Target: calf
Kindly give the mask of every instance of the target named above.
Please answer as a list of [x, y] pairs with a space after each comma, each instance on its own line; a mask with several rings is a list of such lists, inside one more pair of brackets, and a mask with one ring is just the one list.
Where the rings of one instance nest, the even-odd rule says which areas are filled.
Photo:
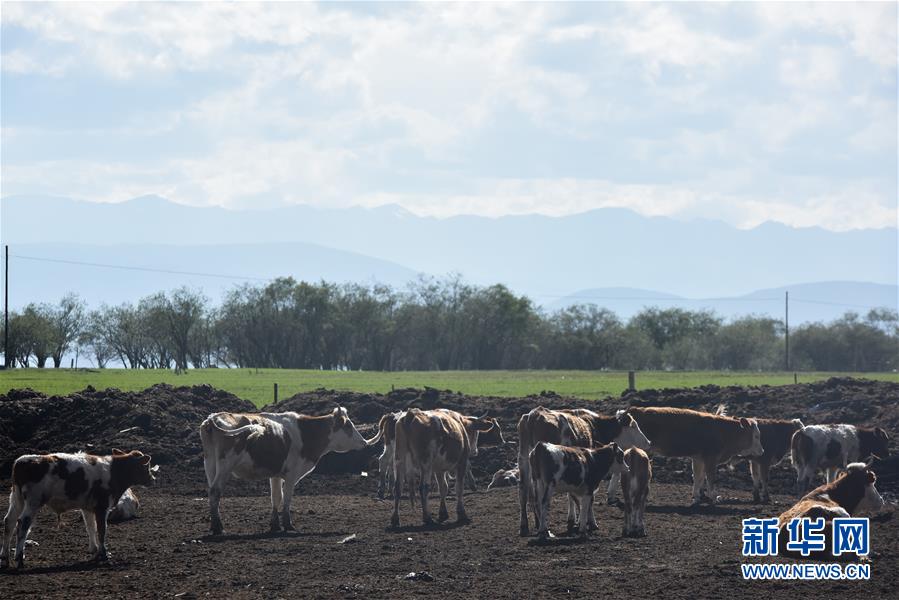
[[625, 462], [629, 469], [621, 474], [621, 482], [624, 499], [624, 523], [621, 536], [641, 537], [646, 535], [644, 516], [652, 475], [651, 460], [645, 451], [637, 448], [630, 448], [624, 454]]
[[411, 408], [397, 421], [394, 451], [394, 509], [391, 519], [391, 526], [399, 527], [399, 500], [403, 482], [408, 470], [418, 475], [423, 523], [428, 526], [433, 523], [428, 506], [428, 494], [432, 478], [436, 476], [440, 494], [439, 521], [448, 519], [446, 500], [448, 485], [446, 475], [451, 471], [455, 473], [457, 521], [468, 522], [463, 503], [463, 484], [470, 456], [475, 455], [479, 433], [499, 428], [498, 422], [494, 418], [464, 416], [454, 411], [443, 409], [427, 411]]
[[501, 469], [495, 472], [489, 485], [488, 486], [488, 491], [494, 488], [517, 486], [519, 481], [519, 469], [517, 466], [511, 469]]
[[140, 500], [130, 487], [121, 497], [108, 515], [108, 522], [115, 523], [137, 518], [140, 511]]
[[[630, 447], [649, 448], [649, 441], [633, 418], [624, 411], [618, 411], [614, 416], [600, 415], [587, 409], [555, 410], [538, 407], [523, 415], [518, 422], [519, 443], [518, 462], [520, 471], [519, 486], [520, 521], [520, 535], [527, 535], [529, 531], [527, 509], [529, 501], [536, 514], [538, 507], [535, 501], [535, 492], [529, 470], [529, 456], [536, 444], [542, 442], [589, 448], [593, 446], [614, 442], [625, 448]], [[570, 530], [575, 526], [576, 500], [573, 496], [569, 498], [568, 524]], [[596, 524], [592, 504], [587, 509], [588, 526], [595, 528]]]
[[883, 499], [875, 487], [876, 479], [875, 473], [869, 469], [870, 463], [850, 463], [843, 474], [831, 482], [818, 487], [806, 495], [789, 509], [779, 516], [779, 533], [778, 537], [779, 555], [801, 557], [800, 553], [787, 550], [786, 545], [790, 538], [786, 528], [792, 518], [808, 518], [813, 519], [824, 518], [827, 523], [824, 530], [825, 536], [825, 552], [811, 553], [810, 558], [823, 559], [832, 559], [832, 530], [829, 524], [834, 518], [842, 518], [854, 516], [863, 511], [874, 512], [880, 509], [884, 504]]
[[249, 480], [270, 479], [272, 509], [270, 530], [294, 530], [290, 513], [290, 505], [294, 489], [300, 479], [313, 470], [321, 457], [329, 452], [345, 452], [364, 448], [378, 438], [366, 442], [349, 418], [345, 408], [339, 407], [326, 416], [308, 416], [293, 412], [275, 413], [216, 413], [209, 416], [200, 426], [205, 468], [208, 483], [212, 534], [220, 535], [223, 531], [219, 507], [224, 486], [232, 476]]
[[24, 455], [18, 458], [13, 465], [9, 509], [4, 520], [3, 540], [0, 549], [0, 567], [8, 567], [11, 539], [18, 533], [15, 557], [18, 568], [23, 568], [25, 543], [34, 518], [45, 504], [58, 514], [71, 510], [80, 510], [85, 524], [89, 540], [89, 551], [96, 560], [106, 560], [108, 556], [106, 544], [107, 520], [108, 512], [132, 485], [153, 485], [158, 466], [151, 467], [151, 457], [138, 451], [126, 453], [114, 449], [112, 456], [98, 456], [81, 453], [75, 454]]
[[535, 491], [538, 516], [538, 535], [542, 540], [550, 536], [548, 520], [552, 496], [557, 489], [578, 497], [581, 508], [579, 518], [578, 532], [585, 537], [587, 533], [588, 508], [592, 505], [595, 492], [603, 478], [610, 473], [626, 473], [628, 469], [623, 452], [615, 443], [594, 448], [587, 448], [564, 446], [543, 442], [538, 442], [528, 457], [529, 471]]
[[734, 418], [686, 409], [662, 407], [633, 407], [628, 410], [652, 442], [650, 451], [669, 457], [691, 457], [693, 470], [693, 505], [699, 505], [704, 484], [707, 488], [710, 501], [715, 502], [714, 483], [715, 474], [718, 465], [737, 455], [761, 456], [763, 452], [759, 427], [755, 419]]
[[831, 424], [829, 425], [812, 425], [803, 427], [794, 433], [791, 442], [791, 456], [793, 465], [797, 473], [797, 491], [801, 495], [809, 488], [817, 470], [822, 468], [827, 484], [832, 481], [839, 469], [850, 463], [865, 459], [871, 456], [885, 458], [889, 456], [889, 435], [881, 428], [867, 428], [846, 424]]
[[764, 452], [759, 456], [748, 456], [750, 471], [753, 482], [753, 497], [755, 502], [770, 503], [770, 498], [768, 487], [769, 476], [771, 468], [781, 462], [785, 456], [789, 454], [793, 434], [804, 426], [800, 419], [787, 420], [758, 418], [757, 421], [761, 436], [761, 441]]

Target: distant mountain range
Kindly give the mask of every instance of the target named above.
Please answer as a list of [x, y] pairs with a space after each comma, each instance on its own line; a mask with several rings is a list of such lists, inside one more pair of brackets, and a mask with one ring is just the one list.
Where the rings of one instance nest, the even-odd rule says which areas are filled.
[[[781, 296], [784, 286], [796, 294], [795, 310], [808, 308], [809, 314], [834, 316], [853, 306], [896, 305], [897, 261], [897, 229], [891, 228], [839, 232], [769, 223], [744, 231], [717, 221], [644, 217], [626, 209], [602, 209], [564, 217], [533, 215], [492, 218], [463, 216], [441, 219], [417, 216], [399, 207], [325, 209], [303, 206], [241, 211], [183, 206], [152, 195], [112, 205], [61, 198], [17, 196], [0, 199], [0, 242], [11, 244], [11, 301], [15, 307], [34, 300], [54, 300], [67, 290], [77, 291], [90, 302], [131, 300], [151, 292], [186, 284], [204, 288], [214, 299], [241, 279], [110, 269], [66, 263], [29, 260], [24, 257], [153, 268], [172, 271], [251, 277], [250, 282], [285, 274], [308, 280], [378, 282], [401, 285], [422, 273], [440, 276], [455, 272], [474, 284], [504, 283], [547, 307], [557, 307], [589, 297], [626, 315], [644, 305], [711, 306], [723, 314], [762, 313], [782, 314], [782, 301], [760, 299]], [[810, 284], [800, 292], [796, 282], [839, 282]], [[835, 304], [801, 304], [801, 298]]]

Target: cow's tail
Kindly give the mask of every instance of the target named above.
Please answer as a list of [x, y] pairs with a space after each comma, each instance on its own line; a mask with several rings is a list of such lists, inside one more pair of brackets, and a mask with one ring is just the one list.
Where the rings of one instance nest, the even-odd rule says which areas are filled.
[[207, 420], [208, 423], [222, 434], [229, 437], [234, 437], [243, 435], [262, 434], [265, 432], [265, 428], [261, 425], [257, 423], [252, 423], [232, 429], [223, 428], [213, 416]]

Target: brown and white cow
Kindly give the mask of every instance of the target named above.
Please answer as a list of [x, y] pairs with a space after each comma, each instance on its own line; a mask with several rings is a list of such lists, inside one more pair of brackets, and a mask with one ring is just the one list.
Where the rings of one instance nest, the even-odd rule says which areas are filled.
[[622, 530], [622, 536], [642, 537], [646, 535], [644, 515], [652, 477], [652, 471], [651, 460], [646, 452], [637, 448], [631, 448], [624, 453], [625, 461], [628, 467], [627, 471], [622, 473], [620, 477], [624, 501], [624, 524]]
[[124, 492], [124, 493], [113, 508], [109, 512], [107, 520], [111, 523], [116, 523], [137, 518], [140, 512], [140, 502], [136, 493], [130, 488]]
[[[624, 411], [619, 411], [614, 415], [602, 415], [586, 409], [554, 410], [538, 407], [521, 416], [518, 425], [519, 442], [518, 465], [520, 470], [519, 487], [520, 521], [520, 535], [527, 535], [529, 531], [527, 511], [528, 503], [534, 508], [536, 514], [535, 492], [529, 470], [529, 456], [536, 444], [543, 442], [588, 448], [613, 442], [624, 448], [637, 447], [645, 449], [649, 448], [649, 441], [635, 420]], [[576, 498], [569, 497], [568, 528], [573, 529], [575, 524]], [[592, 505], [587, 510], [588, 526], [595, 529], [596, 523]]]
[[[383, 450], [378, 459], [379, 475], [377, 493], [378, 498], [383, 499], [386, 491], [393, 490], [393, 463], [396, 421], [404, 415], [405, 411], [400, 411], [383, 415], [379, 422], [378, 429], [378, 435], [371, 442], [376, 443], [380, 438], [384, 444]], [[477, 440], [470, 456], [473, 457], [477, 455], [477, 447], [481, 444], [504, 444], [505, 442], [499, 427], [476, 436]], [[477, 484], [469, 463], [466, 473], [465, 481], [471, 491], [477, 491]], [[410, 493], [409, 499], [414, 508], [414, 494]], [[407, 472], [407, 480], [412, 480]]]
[[827, 425], [811, 425], [802, 428], [793, 435], [791, 442], [791, 456], [794, 468], [797, 472], [797, 491], [801, 495], [809, 488], [818, 468], [824, 470], [826, 482], [831, 482], [839, 470], [850, 463], [866, 459], [871, 456], [885, 458], [889, 456], [889, 435], [881, 428], [868, 428], [847, 424], [831, 424]]
[[518, 486], [520, 475], [518, 465], [510, 469], [501, 469], [496, 471], [493, 476], [490, 483], [487, 488], [488, 491], [495, 488]]
[[469, 458], [476, 453], [479, 433], [499, 428], [498, 422], [494, 418], [464, 416], [454, 411], [443, 409], [424, 411], [411, 407], [396, 423], [396, 435], [394, 449], [394, 509], [391, 519], [391, 526], [399, 527], [399, 504], [403, 481], [409, 474], [418, 476], [423, 522], [426, 526], [433, 523], [428, 506], [428, 494], [432, 478], [436, 476], [440, 494], [439, 522], [448, 519], [446, 500], [448, 490], [447, 473], [455, 473], [457, 521], [468, 522], [463, 503], [463, 485]]
[[714, 482], [717, 466], [735, 456], [761, 456], [763, 452], [759, 427], [755, 419], [735, 418], [686, 409], [665, 407], [633, 407], [627, 410], [632, 415], [651, 441], [650, 451], [669, 457], [686, 457], [692, 459], [693, 475], [693, 506], [700, 504], [704, 484], [707, 488], [710, 501], [715, 502]]
[[290, 506], [295, 486], [305, 476], [312, 471], [321, 457], [330, 452], [345, 452], [364, 448], [369, 444], [358, 431], [350, 419], [345, 408], [339, 406], [326, 416], [309, 416], [293, 412], [275, 413], [213, 413], [201, 424], [200, 430], [209, 495], [212, 534], [219, 535], [223, 532], [219, 506], [224, 486], [232, 476], [249, 480], [270, 479], [272, 509], [270, 527], [272, 531], [295, 529], [291, 521]]
[[803, 427], [801, 420], [797, 419], [788, 420], [759, 418], [757, 421], [761, 436], [761, 442], [764, 452], [759, 456], [748, 456], [750, 471], [753, 482], [753, 497], [755, 502], [770, 503], [770, 497], [768, 486], [769, 477], [771, 468], [781, 462], [790, 452], [791, 441], [794, 433]]
[[4, 520], [3, 540], [0, 549], [0, 567], [8, 567], [12, 538], [18, 533], [15, 558], [18, 568], [23, 568], [25, 542], [36, 515], [45, 504], [58, 514], [71, 510], [80, 510], [85, 524], [89, 540], [89, 553], [97, 560], [106, 560], [108, 556], [106, 541], [108, 512], [132, 485], [153, 486], [158, 466], [151, 466], [151, 457], [138, 451], [126, 453], [114, 449], [113, 455], [99, 456], [81, 453], [73, 454], [59, 453], [44, 455], [25, 455], [18, 458], [13, 465], [9, 509]]
[[549, 530], [548, 521], [552, 496], [556, 490], [566, 492], [577, 497], [582, 508], [579, 515], [578, 532], [585, 537], [588, 529], [588, 511], [584, 507], [592, 506], [595, 493], [602, 480], [611, 473], [620, 474], [628, 471], [623, 452], [619, 446], [614, 443], [594, 448], [588, 448], [565, 446], [544, 442], [538, 442], [528, 457], [529, 471], [535, 491], [538, 517], [538, 535], [542, 540], [552, 535]]
[[875, 487], [876, 475], [870, 468], [870, 463], [852, 463], [848, 465], [842, 475], [810, 492], [789, 509], [779, 516], [779, 555], [800, 557], [801, 554], [789, 551], [786, 546], [790, 536], [785, 528], [793, 518], [809, 518], [815, 520], [823, 517], [827, 523], [824, 530], [826, 551], [811, 554], [808, 558], [831, 559], [832, 533], [829, 523], [835, 518], [843, 518], [857, 515], [862, 512], [876, 512], [885, 505], [883, 499]]

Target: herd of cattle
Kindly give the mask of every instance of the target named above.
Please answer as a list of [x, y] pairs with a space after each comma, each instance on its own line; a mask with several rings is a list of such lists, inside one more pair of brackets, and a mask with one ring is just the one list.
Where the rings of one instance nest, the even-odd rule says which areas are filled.
[[[549, 510], [554, 493], [568, 493], [568, 529], [584, 535], [595, 527], [594, 496], [604, 478], [610, 477], [607, 500], [614, 503], [619, 484], [624, 496], [624, 536], [646, 535], [644, 516], [652, 473], [649, 453], [692, 459], [693, 473], [692, 503], [715, 502], [716, 467], [733, 459], [749, 458], [755, 501], [769, 502], [768, 479], [769, 469], [790, 453], [796, 473], [800, 501], [780, 516], [781, 528], [793, 517], [810, 516], [831, 518], [881, 509], [883, 500], [876, 489], [870, 459], [888, 456], [889, 437], [883, 429], [842, 425], [803, 425], [800, 420], [750, 419], [677, 408], [635, 407], [606, 416], [586, 409], [551, 410], [539, 406], [521, 417], [518, 423], [518, 466], [496, 473], [490, 486], [518, 484], [521, 536], [530, 533], [529, 507], [540, 538], [550, 537]], [[401, 498], [408, 483], [408, 499], [414, 509], [416, 486], [425, 525], [433, 523], [428, 501], [432, 482], [436, 480], [440, 498], [438, 521], [449, 519], [446, 502], [451, 475], [454, 479], [457, 520], [467, 522], [462, 486], [470, 475], [469, 459], [477, 454], [479, 443], [504, 443], [498, 421], [487, 416], [465, 416], [448, 409], [422, 410], [415, 408], [382, 416], [375, 437], [365, 440], [341, 406], [323, 417], [293, 413], [214, 413], [200, 424], [212, 534], [224, 532], [219, 507], [224, 487], [231, 477], [256, 480], [268, 479], [271, 487], [271, 530], [292, 530], [291, 501], [297, 482], [311, 472], [324, 454], [362, 449], [383, 441], [384, 449], [379, 459], [379, 496], [389, 487], [394, 498], [390, 526], [399, 527]], [[107, 521], [139, 506], [130, 487], [153, 485], [158, 467], [151, 464], [151, 457], [136, 450], [126, 453], [115, 449], [111, 455], [70, 454], [24, 455], [14, 461], [9, 508], [3, 524], [0, 568], [7, 568], [14, 537], [16, 566], [23, 568], [25, 543], [36, 513], [47, 504], [56, 514], [80, 509], [87, 530], [91, 555], [105, 561]], [[824, 471], [827, 483], [806, 494], [818, 468]]]

